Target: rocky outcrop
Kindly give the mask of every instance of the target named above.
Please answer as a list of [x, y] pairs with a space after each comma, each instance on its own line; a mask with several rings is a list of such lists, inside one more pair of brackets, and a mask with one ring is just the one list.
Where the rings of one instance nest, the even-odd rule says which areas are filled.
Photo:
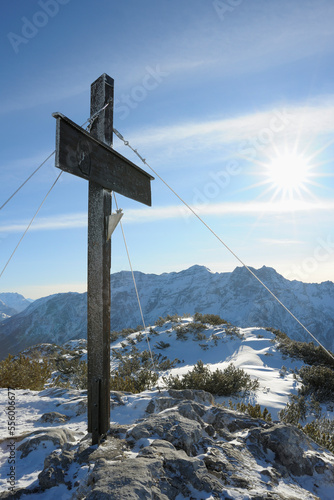
[[[73, 493], [73, 498], [90, 500], [111, 499], [141, 499], [172, 500], [179, 498], [230, 498], [246, 495], [250, 499], [270, 498], [277, 499], [305, 499], [326, 498], [321, 492], [321, 485], [334, 485], [334, 457], [316, 444], [295, 427], [288, 425], [269, 423], [222, 407], [212, 406], [212, 396], [202, 391], [170, 391], [151, 401], [147, 408], [147, 417], [131, 426], [112, 426], [110, 433], [98, 449], [90, 447], [87, 436], [81, 443], [73, 459], [81, 464], [90, 464], [92, 470]], [[60, 456], [48, 458], [45, 469], [40, 475], [40, 486], [47, 487], [57, 477], [66, 484], [66, 478], [57, 471], [57, 464], [63, 462], [64, 468], [71, 458], [66, 450]], [[45, 476], [51, 477], [45, 483]], [[305, 489], [306, 482], [311, 487]], [[54, 472], [50, 475], [50, 466]]]
[[[51, 488], [60, 487], [69, 493], [61, 498], [84, 500], [136, 500], [223, 499], [246, 498], [251, 500], [270, 499], [280, 500], [312, 499], [331, 500], [334, 496], [334, 456], [307, 437], [296, 427], [252, 418], [246, 415], [223, 407], [215, 406], [211, 395], [204, 391], [164, 391], [148, 400], [145, 417], [131, 425], [113, 424], [109, 433], [99, 447], [90, 445], [91, 437], [87, 435], [79, 441], [73, 432], [63, 427], [58, 427], [36, 432], [26, 437], [16, 450], [26, 457], [42, 442], [54, 443], [54, 450], [45, 458], [43, 470], [38, 474], [38, 485], [33, 492], [36, 497]], [[126, 393], [114, 393], [112, 397], [113, 409], [123, 408], [126, 403]], [[50, 418], [61, 424], [61, 416], [53, 414]], [[32, 491], [22, 490], [15, 494], [15, 498]]]
[[55, 447], [60, 448], [64, 448], [66, 449], [71, 446], [71, 442], [75, 442], [75, 439], [73, 433], [65, 428], [66, 429], [60, 428], [53, 428], [42, 431], [37, 431], [26, 437], [23, 441], [17, 448], [17, 450], [20, 454], [20, 458], [24, 458], [30, 454], [34, 449], [38, 448], [41, 443], [52, 442]]
[[44, 490], [63, 484], [67, 485], [70, 489], [72, 487], [71, 482], [65, 480], [66, 472], [73, 461], [74, 455], [74, 451], [64, 449], [60, 454], [56, 451], [52, 452], [46, 459], [44, 463], [44, 467], [43, 471], [39, 474], [38, 478], [41, 489]]

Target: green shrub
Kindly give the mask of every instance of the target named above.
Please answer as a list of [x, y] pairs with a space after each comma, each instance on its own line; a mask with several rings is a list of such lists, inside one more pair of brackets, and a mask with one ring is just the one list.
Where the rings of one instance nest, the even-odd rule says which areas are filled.
[[152, 389], [155, 385], [158, 379], [158, 375], [152, 371], [148, 370], [140, 370], [136, 375], [122, 376], [118, 373], [110, 377], [110, 386], [111, 390], [129, 392], [134, 393], [138, 393], [148, 389]]
[[334, 429], [334, 421], [323, 417], [324, 418], [317, 419], [307, 424], [302, 428], [303, 432], [313, 439], [314, 441], [328, 449], [332, 453], [334, 453], [334, 437], [333, 433]]
[[209, 348], [208, 344], [204, 343], [206, 344], [203, 344], [199, 343], [199, 347], [200, 346], [202, 350], [207, 351]]
[[52, 371], [50, 363], [45, 358], [41, 361], [37, 360], [33, 360], [21, 354], [17, 358], [9, 354], [7, 358], [0, 362], [0, 387], [4, 388], [9, 387], [13, 389], [29, 389], [38, 391], [44, 389], [45, 384], [51, 376]]
[[304, 421], [306, 417], [307, 411], [307, 403], [304, 396], [298, 395], [291, 395], [291, 401], [287, 404], [285, 408], [279, 411], [279, 419], [285, 423], [293, 424], [298, 425], [300, 421]]
[[79, 356], [70, 359], [62, 357], [58, 355], [58, 356], [51, 360], [53, 368], [56, 370], [56, 374], [55, 378], [51, 381], [51, 386], [56, 387], [73, 388], [81, 390], [87, 389], [87, 375], [88, 377], [87, 368], [87, 361], [81, 361]]
[[121, 335], [121, 333], [117, 331], [112, 331], [110, 334], [110, 340], [112, 343], [116, 342]]
[[194, 389], [203, 390], [219, 396], [228, 396], [242, 391], [247, 393], [258, 388], [259, 384], [258, 380], [252, 381], [249, 375], [244, 370], [235, 368], [231, 363], [224, 371], [218, 369], [212, 372], [208, 367], [204, 365], [202, 361], [198, 361], [192, 370], [180, 378], [178, 375], [174, 376], [165, 377], [164, 381], [168, 389]]
[[189, 329], [185, 326], [181, 326], [177, 325], [179, 326], [173, 326], [174, 331], [175, 330], [177, 339], [183, 341], [187, 340], [188, 338]]
[[110, 390], [113, 391], [121, 391], [134, 393], [136, 392], [134, 380], [131, 376], [122, 377], [118, 374], [115, 375], [110, 377]]
[[158, 349], [162, 350], [167, 348], [170, 347], [170, 344], [163, 341], [160, 341], [155, 344], [155, 348]]
[[228, 323], [218, 315], [212, 314], [202, 314], [198, 312], [197, 311], [194, 315], [194, 320], [195, 322], [199, 322], [204, 324], [208, 324], [216, 326]]
[[[305, 420], [308, 406], [305, 397], [300, 395], [298, 396], [292, 396], [291, 402], [286, 405], [286, 408], [279, 412], [279, 417], [282, 422], [295, 425], [318, 444], [327, 448], [330, 452], [334, 453], [334, 421], [320, 415], [322, 414], [317, 407], [317, 418], [316, 418], [309, 422], [304, 427], [300, 424]], [[310, 403], [314, 406], [314, 401]]]
[[271, 328], [266, 328], [266, 330], [271, 331], [275, 335], [279, 350], [284, 354], [295, 358], [302, 359], [306, 363], [310, 365], [319, 365], [328, 366], [334, 368], [334, 361], [326, 352], [323, 348], [319, 346], [315, 346], [313, 342], [308, 343], [304, 342], [295, 341], [291, 339], [283, 332], [279, 330]]
[[160, 316], [155, 322], [155, 325], [161, 327], [167, 322], [167, 319]]
[[179, 322], [180, 318], [178, 314], [170, 315], [168, 314], [166, 318], [167, 321], [175, 322], [175, 323]]
[[324, 366], [302, 366], [298, 372], [301, 379], [303, 385], [300, 391], [301, 394], [305, 396], [311, 394], [318, 401], [322, 402], [334, 399], [334, 370], [328, 367]]
[[231, 325], [227, 325], [225, 329], [225, 332], [227, 336], [228, 334], [231, 338], [235, 337], [239, 338], [243, 338], [243, 334], [241, 333], [239, 328], [236, 327]]
[[246, 413], [253, 418], [258, 418], [269, 422], [273, 421], [271, 415], [266, 407], [265, 407], [263, 411], [262, 412], [259, 403], [254, 406], [249, 403], [246, 406], [246, 404], [242, 402], [238, 402], [235, 406], [230, 399], [229, 404], [230, 408], [234, 410], [235, 409], [243, 413]]

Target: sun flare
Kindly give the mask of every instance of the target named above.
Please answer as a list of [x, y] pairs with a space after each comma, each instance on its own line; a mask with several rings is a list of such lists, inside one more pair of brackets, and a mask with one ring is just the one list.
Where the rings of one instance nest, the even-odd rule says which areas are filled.
[[296, 195], [300, 195], [302, 191], [307, 190], [306, 185], [310, 180], [310, 167], [306, 159], [299, 155], [291, 154], [286, 154], [275, 158], [270, 163], [266, 165], [266, 174], [268, 178], [267, 180], [276, 191], [277, 194], [281, 194], [284, 199], [284, 197], [295, 198]]

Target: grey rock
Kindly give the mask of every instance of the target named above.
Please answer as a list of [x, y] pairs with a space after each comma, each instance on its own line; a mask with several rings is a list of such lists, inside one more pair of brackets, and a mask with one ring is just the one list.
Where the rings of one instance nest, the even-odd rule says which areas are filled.
[[[216, 499], [247, 498], [251, 500], [271, 499], [276, 500], [332, 500], [334, 493], [334, 456], [316, 444], [295, 427], [290, 425], [270, 423], [224, 408], [208, 406], [206, 402], [196, 400], [194, 392], [188, 393], [186, 401], [166, 391], [149, 406], [154, 411], [133, 425], [112, 425], [111, 431], [99, 447], [91, 445], [91, 435], [87, 434], [79, 443], [74, 444], [74, 435], [65, 429], [54, 429], [36, 432], [24, 438], [18, 449], [24, 457], [47, 440], [52, 441], [56, 449], [45, 459], [43, 470], [39, 473], [39, 486], [29, 493], [43, 497], [43, 490], [65, 484], [70, 491], [68, 498], [80, 500], [147, 500], [176, 500], [181, 498]], [[77, 482], [70, 484], [70, 471]], [[25, 492], [20, 490], [14, 498], [18, 498]], [[0, 498], [10, 498], [4, 494], [0, 494]]]
[[[206, 410], [203, 405], [212, 405], [214, 402], [214, 398], [210, 393], [200, 390], [192, 390], [188, 389], [184, 390], [174, 390], [170, 389], [165, 397], [164, 395], [156, 399], [152, 399], [149, 403], [146, 410], [147, 413], [158, 413], [164, 410], [178, 406], [178, 410], [183, 416], [187, 417], [187, 410], [192, 413], [191, 419], [196, 415], [203, 416]], [[180, 403], [181, 402], [185, 405], [181, 410]]]
[[159, 478], [164, 476], [161, 460], [143, 459], [129, 459], [124, 463], [109, 462], [102, 459], [97, 462], [93, 471], [89, 478], [88, 487], [92, 487], [92, 490], [88, 492], [85, 498], [88, 500], [126, 500], [144, 500], [148, 499], [161, 500], [170, 500], [170, 497], [163, 493], [163, 489], [168, 490], [168, 483], [165, 488], [159, 489]]
[[74, 456], [74, 451], [65, 450], [60, 453], [56, 451], [52, 452], [44, 461], [44, 467], [43, 471], [39, 474], [38, 478], [40, 486], [43, 490], [48, 489], [63, 483], [71, 487], [71, 483], [65, 481], [65, 474], [73, 460]]
[[205, 417], [205, 421], [212, 426], [221, 435], [227, 438], [229, 437], [229, 435], [241, 430], [250, 428], [255, 427], [262, 427], [266, 428], [270, 425], [264, 421], [259, 419], [255, 419], [245, 414], [240, 413], [230, 409], [217, 407], [213, 407], [207, 411]]
[[110, 435], [109, 434], [97, 449], [96, 446], [91, 446], [91, 434], [88, 434], [81, 442], [76, 454], [75, 458], [77, 462], [81, 464], [94, 462], [100, 459], [111, 460], [120, 460], [124, 459], [124, 452], [128, 447], [126, 441], [118, 439]]
[[85, 396], [82, 396], [78, 397], [72, 398], [62, 404], [62, 409], [69, 413], [72, 412], [77, 416], [82, 415], [87, 413], [87, 397]]
[[255, 443], [266, 451], [268, 449], [272, 451], [275, 455], [275, 461], [282, 472], [294, 475], [294, 476], [313, 475], [316, 467], [317, 467], [320, 473], [323, 473], [327, 470], [319, 452], [319, 446], [315, 443], [296, 427], [291, 425], [276, 424], [267, 429], [251, 429], [249, 436], [249, 442]]
[[43, 431], [37, 431], [31, 434], [25, 438], [21, 444], [17, 447], [17, 451], [21, 452], [21, 458], [24, 458], [29, 455], [32, 451], [37, 449], [42, 443], [46, 441], [51, 441], [58, 448], [70, 446], [70, 443], [75, 441], [74, 435], [71, 430], [60, 428], [50, 429]]
[[204, 461], [196, 457], [189, 457], [184, 450], [177, 450], [172, 444], [162, 440], [156, 440], [148, 447], [143, 448], [138, 455], [154, 459], [158, 457], [162, 459], [164, 470], [168, 483], [172, 488], [169, 494], [169, 498], [174, 498], [171, 492], [182, 493], [187, 499], [193, 489], [200, 491], [211, 492], [211, 494], [219, 494], [222, 490], [222, 485], [213, 475], [209, 474]]
[[49, 412], [44, 414], [43, 414], [40, 419], [41, 422], [44, 423], [63, 423], [71, 418], [58, 412]]
[[168, 393], [172, 398], [184, 401], [184, 400], [188, 400], [195, 401], [198, 403], [209, 405], [214, 405], [214, 397], [209, 393], [203, 390], [195, 390], [187, 389], [181, 390], [169, 389]]
[[182, 417], [178, 411], [174, 410], [170, 410], [169, 412], [150, 416], [143, 422], [140, 422], [127, 432], [127, 438], [135, 442], [143, 438], [155, 437], [159, 437], [172, 443], [177, 448], [185, 450], [188, 455], [196, 453], [196, 449], [195, 445], [200, 439], [202, 435], [201, 430], [201, 426], [198, 422]]
[[219, 481], [213, 476], [209, 474], [203, 461], [197, 458], [190, 457], [182, 450], [177, 450], [172, 444], [162, 440], [155, 440], [151, 445], [142, 449], [137, 458], [118, 463], [102, 460], [98, 461], [89, 479], [88, 484], [93, 489], [85, 497], [90, 500], [105, 499], [136, 499], [173, 500], [181, 494], [186, 498], [191, 498], [193, 490], [203, 491], [217, 497], [223, 488]]

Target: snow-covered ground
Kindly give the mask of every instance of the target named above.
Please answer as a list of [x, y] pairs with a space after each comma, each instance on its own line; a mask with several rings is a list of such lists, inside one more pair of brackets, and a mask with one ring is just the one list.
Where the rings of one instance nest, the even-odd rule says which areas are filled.
[[[15, 488], [32, 488], [38, 485], [38, 475], [43, 468], [44, 460], [54, 450], [58, 450], [69, 438], [68, 447], [77, 445], [87, 433], [86, 392], [82, 391], [53, 388], [49, 388], [40, 392], [25, 390], [10, 391], [11, 402], [15, 400], [15, 414], [8, 410], [9, 391], [0, 388], [0, 426], [1, 430], [0, 449], [0, 492], [9, 488], [11, 450], [15, 450], [14, 458], [15, 470]], [[297, 393], [298, 384], [291, 371], [301, 366], [302, 362], [282, 355], [273, 341], [275, 336], [265, 329], [257, 328], [240, 329], [238, 335], [230, 335], [226, 334], [224, 325], [210, 327], [202, 331], [203, 336], [199, 341], [189, 332], [184, 340], [177, 339], [175, 325], [169, 322], [160, 327], [155, 327], [156, 334], [149, 333], [152, 351], [158, 352], [172, 360], [177, 358], [181, 361], [167, 373], [181, 375], [191, 369], [197, 361], [201, 360], [213, 370], [226, 368], [230, 363], [245, 370], [253, 379], [258, 378], [260, 385], [259, 389], [242, 400], [246, 403], [260, 404], [262, 408], [266, 407], [274, 420], [278, 419], [278, 411], [286, 406], [290, 394]], [[124, 425], [131, 424], [144, 417], [149, 402], [159, 396], [159, 391], [153, 390], [134, 395], [126, 394], [123, 398], [124, 405], [111, 404], [110, 422]], [[129, 350], [133, 341], [140, 351], [148, 348], [145, 335], [138, 338], [138, 332], [111, 345], [113, 349]], [[74, 483], [83, 479], [89, 473], [89, 466], [74, 462], [67, 473], [68, 480]], [[64, 484], [43, 492], [43, 500], [72, 498]], [[66, 421], [62, 420], [50, 422], [43, 415], [52, 412], [57, 412], [67, 417]], [[72, 341], [66, 345], [72, 349], [79, 348], [85, 359], [85, 341]], [[15, 431], [14, 436], [9, 433], [9, 415], [15, 415]], [[330, 491], [324, 486], [322, 499], [334, 498], [334, 485]], [[54, 436], [44, 441], [36, 438], [52, 428]], [[216, 403], [226, 402], [230, 399], [237, 403], [237, 398], [221, 398], [216, 398]], [[183, 318], [179, 325], [186, 327], [193, 318]], [[31, 432], [35, 432], [35, 446], [32, 441]], [[311, 479], [305, 478], [305, 489]], [[158, 351], [162, 341], [166, 346]], [[159, 380], [159, 386], [163, 384], [162, 375]], [[116, 363], [112, 359], [112, 365], [116, 370]], [[284, 498], [284, 486], [282, 482], [282, 494]], [[27, 441], [31, 443], [27, 449]]]
[[[252, 328], [238, 329], [239, 335], [230, 336], [225, 333], [225, 326], [211, 326], [201, 332], [207, 339], [194, 340], [194, 336], [189, 332], [187, 340], [177, 340], [173, 323], [169, 322], [161, 327], [154, 327], [160, 335], [156, 336], [150, 335], [150, 345], [153, 352], [160, 352], [172, 360], [178, 358], [181, 362], [174, 368], [168, 371], [168, 374], [177, 375], [182, 375], [187, 372], [200, 360], [213, 371], [217, 369], [223, 370], [232, 362], [236, 367], [244, 369], [253, 379], [259, 379], [260, 387], [256, 393], [244, 398], [245, 403], [260, 404], [262, 408], [267, 407], [274, 420], [278, 419], [278, 411], [284, 408], [289, 399], [289, 395], [297, 393], [298, 383], [294, 377], [292, 371], [299, 368], [303, 365], [302, 361], [284, 356], [278, 349], [274, 341], [274, 333], [261, 328]], [[140, 350], [147, 349], [147, 341], [145, 336], [140, 342], [136, 342], [136, 347]], [[115, 349], [122, 349], [122, 345], [129, 343], [124, 339], [110, 346]], [[183, 318], [180, 322], [180, 326], [186, 326], [194, 320], [190, 318]], [[157, 346], [162, 341], [170, 346], [158, 351]], [[233, 398], [222, 398], [216, 398], [216, 401], [221, 403]], [[139, 333], [133, 333], [127, 338], [135, 340]], [[158, 381], [163, 385], [162, 376]], [[283, 366], [284, 373], [280, 374]]]

